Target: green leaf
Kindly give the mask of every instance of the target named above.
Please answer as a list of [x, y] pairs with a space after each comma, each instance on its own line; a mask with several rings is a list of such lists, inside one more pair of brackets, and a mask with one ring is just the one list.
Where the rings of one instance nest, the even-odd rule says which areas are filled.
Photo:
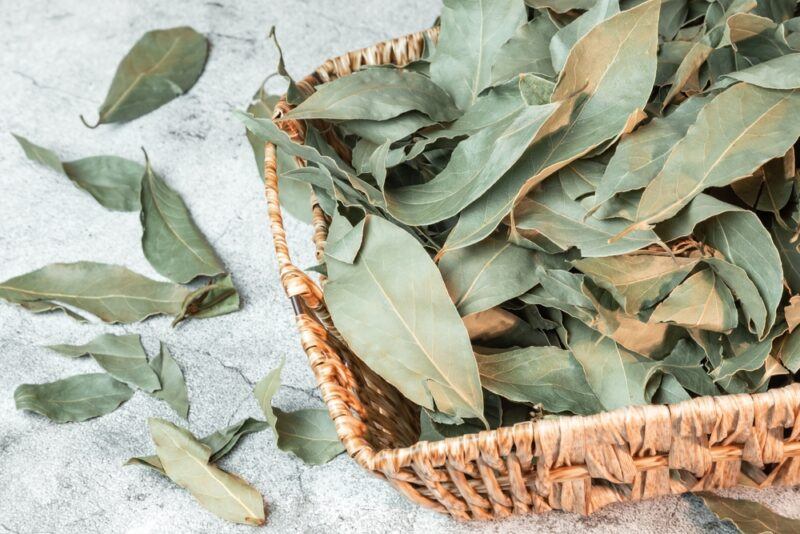
[[130, 121], [156, 109], [189, 90], [195, 83], [203, 71], [208, 52], [208, 42], [205, 37], [189, 27], [178, 27], [169, 29], [149, 31], [140, 38], [119, 64], [105, 100], [98, 111], [98, 122], [93, 127], [101, 124]]
[[387, 207], [390, 213], [399, 220], [411, 225], [429, 224], [443, 220], [456, 214], [479, 197], [490, 187], [515, 163], [530, 144], [536, 139], [548, 119], [559, 106], [558, 104], [526, 106], [514, 117], [478, 132], [458, 144], [444, 170], [429, 182], [385, 191]]
[[161, 389], [152, 393], [153, 396], [166, 402], [179, 415], [184, 419], [188, 419], [189, 404], [188, 393], [184, 377], [182, 372], [176, 361], [175, 361], [166, 345], [162, 342], [160, 345], [160, 351], [158, 355], [151, 360], [150, 365], [157, 376], [161, 384]]
[[[298, 166], [295, 160], [280, 150], [276, 150], [277, 170], [279, 185], [279, 199], [282, 206], [293, 216], [299, 220], [310, 224], [312, 220], [311, 201], [311, 188], [307, 185], [294, 180], [283, 179], [284, 174]], [[269, 95], [262, 86], [252, 98], [247, 110], [252, 116], [263, 119], [271, 119], [273, 109], [279, 98], [275, 95]], [[260, 178], [264, 179], [264, 156], [265, 150], [264, 141], [248, 130], [246, 130], [247, 139], [252, 148]]]
[[669, 297], [658, 305], [650, 317], [651, 321], [672, 323], [689, 328], [698, 328], [718, 332], [726, 332], [736, 327], [738, 316], [732, 294], [728, 288], [714, 272], [708, 269], [699, 272], [688, 278], [671, 293]]
[[658, 363], [625, 349], [609, 338], [591, 329], [578, 320], [568, 316], [563, 323], [568, 332], [568, 347], [584, 369], [588, 383], [602, 405], [607, 410], [633, 405], [648, 404], [650, 399], [646, 396], [645, 389], [657, 367]]
[[737, 349], [732, 357], [724, 358], [719, 366], [712, 371], [711, 375], [717, 383], [723, 384], [738, 374], [742, 374], [748, 371], [756, 371], [763, 367], [773, 348], [773, 341], [786, 331], [786, 324], [781, 324], [775, 326], [763, 340], [753, 340], [748, 343], [743, 343], [741, 348]]
[[554, 78], [556, 73], [553, 69], [550, 57], [549, 42], [558, 29], [548, 16], [540, 16], [518, 28], [514, 34], [499, 50], [492, 68], [492, 84], [495, 85], [517, 77], [521, 73], [530, 73], [549, 78]]
[[667, 374], [662, 376], [661, 381], [652, 399], [652, 404], [672, 404], [692, 399], [689, 394], [673, 375]]
[[[211, 449], [211, 461], [216, 462], [233, 450], [243, 436], [248, 434], [262, 431], [270, 426], [267, 422], [248, 417], [220, 430], [217, 431], [199, 440]], [[151, 456], [134, 457], [130, 458], [124, 465], [142, 465], [153, 469], [165, 475], [163, 467], [157, 455], [149, 455]]]
[[431, 410], [435, 402], [439, 411], [463, 417], [482, 417], [483, 401], [478, 374], [467, 332], [449, 296], [438, 270], [426, 251], [412, 236], [383, 219], [368, 216], [365, 222], [364, 243], [356, 261], [351, 265], [327, 257], [329, 280], [325, 289], [326, 303], [337, 327], [349, 344], [364, 362], [412, 401]]
[[454, 249], [474, 243], [491, 233], [512, 208], [517, 199], [546, 177], [609, 139], [615, 139], [630, 127], [630, 117], [636, 115], [646, 104], [653, 86], [656, 64], [658, 3], [651, 0], [610, 18], [594, 28], [573, 47], [553, 95], [554, 102], [576, 95], [574, 108], [565, 104], [561, 109], [568, 118], [558, 117], [542, 129], [548, 134], [529, 148], [518, 162], [476, 201], [461, 213], [458, 223], [445, 244], [445, 248]]
[[703, 366], [703, 362], [706, 356], [704, 350], [696, 344], [685, 339], [680, 339], [672, 351], [665, 359], [661, 360], [659, 369], [675, 377], [684, 388], [698, 395], [718, 395], [719, 391]]
[[742, 208], [726, 203], [706, 194], [701, 193], [692, 200], [673, 217], [656, 225], [655, 231], [663, 241], [668, 242], [692, 234], [697, 224], [723, 213], [734, 211], [742, 211]]
[[600, 259], [584, 258], [573, 262], [576, 268], [590, 277], [597, 285], [610, 292], [628, 314], [635, 314], [658, 303], [677, 286], [682, 282], [696, 264], [698, 260], [687, 258], [639, 254], [609, 257]]
[[572, 200], [578, 200], [586, 196], [594, 193], [604, 173], [606, 166], [599, 162], [591, 160], [579, 159], [562, 168], [558, 173], [558, 178], [562, 189], [567, 196]]
[[572, 200], [566, 195], [557, 181], [549, 180], [543, 186], [533, 197], [525, 201], [515, 219], [517, 230], [534, 231], [539, 232], [561, 248], [565, 250], [573, 246], [579, 248], [583, 257], [601, 257], [618, 255], [640, 249], [658, 241], [658, 236], [651, 230], [634, 231], [611, 243], [610, 239], [626, 228], [627, 222], [619, 219], [599, 220], [589, 214], [583, 203]]
[[459, 114], [448, 95], [428, 78], [415, 72], [402, 69], [388, 68], [374, 68], [359, 71], [318, 86], [315, 93], [311, 95], [301, 104], [285, 115], [285, 119], [314, 119], [347, 120], [359, 119], [374, 120], [387, 120], [410, 111], [419, 111], [436, 121], [450, 121], [456, 119]]
[[210, 463], [211, 449], [196, 439], [191, 433], [164, 420], [150, 418], [148, 422], [150, 433], [156, 448], [157, 454], [167, 476], [190, 493], [205, 508], [222, 519], [238, 523], [254, 525], [263, 525], [265, 521], [264, 502], [261, 494], [240, 477], [228, 473]]
[[704, 105], [709, 101], [709, 97], [694, 97], [685, 101], [664, 118], [657, 118], [622, 139], [619, 143], [597, 187], [594, 205], [598, 206], [610, 200], [616, 194], [646, 187], [662, 168], [667, 157], [674, 147], [686, 133], [689, 127], [695, 122], [697, 115]]
[[315, 465], [322, 465], [341, 453], [345, 450], [337, 434], [334, 423], [330, 418], [328, 411], [324, 409], [303, 409], [292, 412], [283, 412], [275, 407], [274, 411], [277, 419], [275, 426], [278, 447], [282, 450], [291, 452], [308, 464]]
[[479, 93], [492, 83], [492, 67], [502, 47], [526, 21], [526, 11], [522, 0], [496, 0], [489, 2], [481, 0], [445, 0], [441, 16], [441, 31], [435, 52], [431, 58], [430, 74], [432, 80], [450, 94], [459, 109], [464, 110], [474, 103]]
[[[780, 257], [785, 279], [792, 292], [796, 293], [800, 292], [800, 252], [798, 252], [796, 243], [792, 242], [794, 232], [784, 229], [778, 223], [773, 223], [770, 229], [772, 238]], [[794, 225], [797, 222], [793, 221]]]
[[48, 306], [55, 302], [75, 307], [95, 315], [103, 321], [110, 323], [133, 323], [157, 314], [177, 315], [183, 302], [190, 292], [187, 288], [176, 284], [152, 280], [121, 266], [91, 262], [51, 264], [34, 271], [0, 282], [0, 298], [25, 306], [46, 302]]
[[231, 274], [212, 279], [205, 285], [193, 291], [185, 298], [179, 313], [173, 321], [172, 327], [188, 318], [208, 318], [235, 312], [240, 309], [240, 298], [238, 292], [232, 281]]
[[601, 22], [620, 12], [619, 0], [599, 0], [596, 4], [570, 23], [558, 30], [549, 43], [550, 52], [553, 68], [556, 72], [560, 72], [564, 66], [568, 55], [573, 46], [587, 33]]
[[91, 194], [99, 203], [108, 209], [116, 211], [137, 211], [140, 206], [140, 185], [144, 167], [136, 162], [115, 156], [106, 155], [89, 157], [62, 163], [56, 154], [48, 149], [34, 144], [24, 137], [13, 134], [29, 159], [52, 169], [66, 176], [77, 186]]
[[778, 534], [796, 532], [800, 529], [800, 520], [788, 518], [777, 514], [765, 506], [757, 502], [743, 499], [726, 498], [706, 491], [696, 494], [702, 498], [704, 503], [719, 519], [731, 522], [742, 534], [758, 534], [771, 533]]
[[531, 7], [541, 10], [548, 8], [557, 13], [565, 13], [574, 10], [587, 10], [595, 5], [596, 0], [525, 0], [525, 4]]
[[490, 391], [513, 401], [540, 404], [549, 412], [556, 413], [565, 412], [579, 414], [590, 414], [602, 411], [602, 407], [588, 385], [583, 369], [570, 352], [553, 347], [527, 347], [527, 348], [487, 355], [475, 353], [483, 386]]
[[714, 271], [717, 276], [721, 278], [739, 302], [743, 313], [746, 319], [748, 328], [752, 333], [759, 335], [766, 330], [767, 312], [765, 304], [757, 288], [744, 269], [719, 258], [702, 258]]
[[181, 283], [189, 282], [199, 276], [214, 276], [225, 272], [224, 266], [205, 237], [195, 224], [187, 207], [178, 193], [171, 189], [160, 177], [155, 174], [147, 159], [145, 172], [142, 178], [141, 196], [142, 247], [145, 255], [156, 271], [174, 281]]
[[254, 389], [254, 394], [259, 405], [269, 425], [274, 428], [277, 420], [272, 407], [272, 400], [275, 394], [281, 386], [281, 373], [285, 362], [285, 358], [281, 358], [281, 360], [277, 367], [271, 371], [258, 382]]
[[103, 333], [84, 345], [48, 345], [50, 349], [73, 358], [82, 356], [89, 355], [112, 377], [133, 387], [138, 388], [150, 393], [160, 389], [162, 385], [157, 375], [148, 363], [147, 356], [138, 334], [115, 335]]
[[727, 212], [719, 215], [699, 226], [696, 230], [699, 239], [710, 245], [723, 254], [728, 261], [744, 270], [755, 285], [765, 304], [767, 314], [765, 328], [757, 333], [763, 338], [775, 322], [778, 307], [783, 291], [783, 275], [780, 257], [767, 231], [763, 226], [756, 214], [749, 212]]
[[[670, 218], [706, 188], [724, 186], [749, 175], [771, 158], [783, 156], [800, 135], [800, 124], [790, 118], [800, 113], [800, 91], [778, 91], [760, 88], [746, 84], [737, 84], [717, 96], [700, 111], [696, 122], [672, 151], [661, 171], [645, 189], [639, 207], [636, 228], [642, 228]], [[741, 113], [730, 113], [730, 109], [742, 109]]]
[[463, 316], [486, 310], [518, 296], [533, 287], [538, 282], [538, 275], [534, 267], [537, 262], [537, 256], [534, 252], [497, 238], [490, 238], [472, 246], [445, 254], [440, 260], [438, 265], [445, 283], [459, 313]]
[[286, 94], [287, 98], [287, 102], [293, 105], [298, 105], [304, 100], [305, 96], [298, 87], [296, 83], [286, 69], [282, 49], [277, 38], [275, 25], [270, 27], [269, 36], [273, 41], [278, 53], [279, 59], [276, 67], [277, 73], [285, 79], [288, 84]]
[[789, 90], [800, 88], [800, 52], [781, 56], [738, 71], [725, 74], [724, 77], [765, 88]]
[[338, 127], [346, 132], [376, 144], [381, 144], [387, 141], [398, 141], [423, 128], [436, 123], [424, 114], [417, 111], [411, 111], [386, 120], [370, 120], [366, 119], [346, 120], [339, 123]]
[[14, 393], [16, 408], [36, 412], [56, 422], [77, 422], [101, 416], [113, 411], [133, 395], [133, 391], [123, 383], [115, 380], [105, 373], [77, 375], [45, 384], [23, 384], [17, 387]]

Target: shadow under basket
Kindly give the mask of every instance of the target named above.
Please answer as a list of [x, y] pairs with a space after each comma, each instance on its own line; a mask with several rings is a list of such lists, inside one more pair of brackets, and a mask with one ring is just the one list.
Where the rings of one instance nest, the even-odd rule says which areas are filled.
[[[607, 504], [688, 492], [738, 486], [760, 487], [800, 484], [800, 383], [758, 394], [702, 397], [671, 405], [635, 406], [589, 416], [574, 416], [520, 423], [516, 425], [434, 442], [419, 442], [419, 409], [350, 352], [332, 323], [319, 286], [291, 261], [278, 198], [275, 147], [267, 142], [265, 153], [266, 197], [281, 281], [293, 305], [302, 343], [322, 395], [347, 453], [362, 467], [382, 477], [415, 503], [463, 520], [499, 518], [519, 513], [542, 512], [558, 509], [587, 515]], [[297, 85], [308, 95], [314, 86], [354, 72], [365, 65], [391, 64], [402, 65], [420, 58], [426, 37], [436, 39], [437, 29], [430, 29], [330, 59]], [[276, 107], [273, 121], [296, 142], [304, 142], [304, 123], [281, 119], [291, 107], [284, 97]], [[313, 229], [318, 258], [322, 257], [329, 221], [317, 204], [313, 209]], [[347, 148], [328, 130], [328, 141], [347, 158]]]

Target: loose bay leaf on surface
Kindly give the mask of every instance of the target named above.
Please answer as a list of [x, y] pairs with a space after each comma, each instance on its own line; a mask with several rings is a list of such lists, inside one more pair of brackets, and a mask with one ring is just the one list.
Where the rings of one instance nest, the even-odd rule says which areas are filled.
[[320, 465], [326, 463], [345, 450], [337, 434], [335, 426], [326, 409], [303, 409], [291, 412], [285, 412], [273, 407], [277, 419], [274, 427], [277, 434], [277, 445], [282, 450], [292, 452], [305, 462], [312, 465]]
[[[211, 449], [211, 461], [216, 462], [229, 453], [238, 443], [243, 436], [248, 434], [262, 431], [270, 427], [267, 422], [248, 417], [220, 430], [214, 432], [199, 440]], [[132, 457], [123, 465], [141, 465], [154, 469], [162, 474], [166, 475], [157, 454], [148, 456]]]
[[777, 514], [765, 506], [757, 502], [743, 499], [726, 498], [709, 492], [703, 492], [696, 494], [702, 498], [704, 503], [719, 519], [730, 522], [743, 534], [763, 534], [767, 533], [780, 534], [788, 534], [800, 530], [800, 520], [788, 518]]
[[650, 318], [651, 321], [666, 322], [690, 328], [696, 328], [719, 332], [726, 332], [736, 327], [738, 316], [732, 294], [728, 288], [714, 272], [707, 269], [694, 274], [677, 287], [667, 298], [657, 306]]
[[459, 109], [465, 110], [474, 102], [480, 92], [491, 84], [492, 76], [492, 67], [501, 48], [514, 35], [516, 30], [526, 22], [526, 10], [522, 0], [495, 0], [488, 2], [481, 0], [445, 0], [441, 16], [441, 31], [436, 48], [431, 58], [430, 74], [432, 80], [450, 94]]
[[483, 129], [458, 144], [444, 170], [429, 182], [385, 191], [387, 207], [390, 213], [400, 221], [413, 225], [429, 224], [443, 220], [456, 214], [478, 198], [500, 178], [519, 158], [526, 149], [539, 135], [548, 118], [558, 109], [559, 104], [525, 106], [512, 118]]
[[490, 238], [472, 246], [445, 254], [438, 263], [442, 276], [459, 313], [463, 316], [486, 310], [518, 296], [533, 287], [539, 279], [534, 268], [536, 264], [536, 254], [532, 251], [515, 245], [499, 238]]
[[437, 268], [423, 247], [407, 232], [380, 218], [368, 216], [365, 224], [364, 243], [356, 261], [352, 265], [327, 258], [329, 280], [325, 288], [326, 303], [337, 327], [349, 344], [365, 363], [417, 404], [432, 409], [434, 401], [439, 411], [463, 417], [480, 417], [484, 408], [478, 373], [467, 332], [449, 295]]
[[104, 373], [77, 375], [45, 384], [23, 384], [17, 387], [14, 393], [14, 397], [17, 409], [29, 410], [43, 415], [56, 422], [77, 422], [104, 415], [113, 411], [133, 395], [133, 390]]
[[201, 505], [222, 519], [242, 524], [263, 525], [265, 521], [264, 501], [262, 495], [245, 481], [239, 477], [226, 472], [210, 463], [211, 449], [199, 441], [189, 432], [166, 421], [150, 418], [148, 424], [158, 457], [167, 476], [180, 486], [189, 491]]
[[152, 393], [153, 396], [164, 401], [184, 419], [188, 419], [189, 404], [188, 393], [184, 377], [182, 372], [176, 361], [175, 361], [166, 345], [162, 342], [160, 345], [160, 351], [158, 355], [151, 360], [150, 365], [158, 377], [161, 384], [161, 389]]
[[0, 282], [0, 298], [23, 305], [56, 302], [75, 307], [93, 314], [108, 323], [132, 323], [157, 314], [177, 315], [180, 311], [183, 302], [190, 292], [188, 288], [172, 283], [155, 281], [120, 266], [91, 262], [51, 264], [34, 271]]
[[137, 211], [140, 206], [140, 185], [144, 167], [136, 162], [116, 156], [106, 155], [89, 157], [67, 162], [61, 162], [57, 155], [50, 150], [34, 144], [24, 137], [12, 134], [22, 147], [27, 157], [66, 176], [77, 186], [88, 192], [103, 206], [113, 211]]
[[610, 410], [620, 407], [650, 403], [645, 391], [658, 363], [623, 348], [611, 339], [593, 330], [578, 320], [568, 317], [564, 322], [568, 335], [568, 346], [586, 373], [587, 382], [605, 409]]
[[205, 37], [189, 27], [178, 27], [169, 29], [149, 31], [142, 36], [119, 64], [105, 100], [98, 111], [99, 115], [96, 126], [100, 124], [130, 121], [154, 110], [189, 90], [195, 83], [203, 71], [208, 52], [208, 42]]
[[541, 16], [519, 27], [514, 34], [500, 49], [492, 68], [492, 84], [504, 82], [517, 76], [522, 72], [535, 74], [549, 78], [554, 78], [556, 73], [553, 69], [550, 57], [549, 42], [558, 29], [548, 17]]
[[281, 386], [281, 374], [286, 358], [282, 358], [278, 366], [266, 375], [255, 385], [254, 394], [259, 405], [267, 421], [271, 427], [275, 428], [276, 418], [272, 406], [272, 400], [275, 394]]
[[656, 64], [658, 3], [651, 0], [614, 16], [595, 27], [572, 48], [552, 97], [553, 101], [565, 100], [575, 95], [574, 106], [562, 105], [561, 110], [569, 115], [564, 126], [564, 118], [552, 122], [552, 132], [533, 144], [513, 167], [507, 172], [475, 202], [461, 213], [457, 226], [448, 238], [444, 248], [454, 249], [474, 243], [489, 234], [511, 210], [517, 198], [547, 176], [606, 141], [618, 137], [629, 127], [629, 118], [646, 105], [653, 86]]
[[486, 389], [510, 400], [537, 404], [541, 403], [548, 412], [556, 413], [565, 412], [579, 414], [590, 414], [602, 411], [602, 407], [588, 385], [583, 369], [569, 351], [551, 347], [528, 347], [526, 348], [493, 354], [476, 354], [482, 384]]
[[160, 177], [155, 174], [147, 160], [146, 170], [142, 178], [141, 196], [142, 247], [145, 255], [153, 267], [161, 274], [179, 283], [186, 283], [201, 275], [212, 276], [223, 273], [225, 268], [206, 238], [195, 224], [187, 207], [178, 193], [171, 189]]
[[638, 313], [641, 309], [651, 307], [660, 301], [682, 282], [696, 264], [697, 259], [640, 254], [616, 256], [601, 259], [585, 258], [573, 262], [576, 268], [590, 277], [599, 286], [609, 291], [628, 313], [633, 314]]
[[620, 12], [619, 0], [599, 0], [596, 4], [570, 23], [558, 30], [549, 43], [550, 54], [554, 71], [559, 73], [564, 66], [567, 57], [572, 47], [576, 44], [578, 40], [591, 30], [595, 25]]
[[623, 254], [642, 248], [658, 241], [658, 237], [652, 230], [634, 231], [611, 243], [608, 241], [627, 226], [627, 221], [615, 219], [600, 220], [588, 215], [588, 211], [581, 202], [570, 199], [564, 192], [559, 182], [552, 180], [545, 182], [541, 190], [537, 191], [520, 206], [520, 212], [515, 216], [516, 229], [537, 231], [563, 249], [574, 246], [579, 248], [583, 257], [602, 257]]
[[767, 318], [764, 330], [758, 333], [762, 338], [775, 322], [779, 303], [783, 292], [783, 274], [780, 257], [768, 233], [754, 212], [727, 212], [719, 215], [702, 224], [695, 230], [699, 238], [723, 254], [728, 261], [744, 270], [758, 289], [766, 307]]
[[382, 120], [390, 119], [410, 111], [419, 111], [436, 121], [450, 121], [456, 119], [459, 114], [448, 95], [428, 78], [418, 73], [402, 69], [386, 67], [361, 70], [316, 87], [316, 91], [301, 104], [286, 114], [285, 119], [308, 119], [351, 120], [355, 119]]
[[138, 334], [115, 335], [111, 334], [103, 334], [82, 345], [49, 345], [48, 348], [65, 355], [72, 357], [78, 357], [89, 354], [110, 375], [114, 378], [129, 385], [151, 393], [161, 388], [161, 383], [157, 375], [148, 363], [147, 356]]
[[[765, 89], [742, 83], [729, 88], [716, 97], [701, 110], [695, 123], [671, 152], [661, 171], [645, 189], [639, 206], [636, 229], [671, 218], [706, 188], [723, 186], [751, 174], [768, 160], [784, 155], [800, 135], [800, 122], [789, 119], [800, 113], [800, 90], [780, 91]], [[742, 109], [741, 113], [730, 113], [730, 109]]]
[[235, 312], [240, 308], [240, 298], [237, 290], [232, 281], [231, 274], [212, 278], [208, 283], [193, 291], [185, 298], [180, 311], [173, 321], [173, 326], [188, 318], [208, 318]]

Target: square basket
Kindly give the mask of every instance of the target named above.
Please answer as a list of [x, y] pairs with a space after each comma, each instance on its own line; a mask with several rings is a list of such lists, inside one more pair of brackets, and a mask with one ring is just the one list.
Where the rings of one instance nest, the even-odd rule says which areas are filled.
[[[302, 343], [323, 398], [348, 454], [363, 467], [385, 479], [414, 502], [463, 520], [499, 518], [518, 513], [543, 512], [555, 509], [588, 514], [609, 503], [742, 485], [759, 487], [800, 484], [800, 383], [758, 394], [702, 397], [671, 405], [635, 406], [589, 416], [567, 416], [519, 424], [435, 442], [418, 442], [420, 410], [349, 351], [326, 311], [321, 287], [291, 262], [279, 202], [274, 145], [267, 143], [265, 153], [266, 198], [281, 281], [293, 305]], [[298, 83], [300, 90], [310, 95], [316, 85], [350, 74], [365, 65], [388, 64], [403, 65], [420, 58], [426, 38], [437, 39], [437, 28], [387, 41], [328, 60], [312, 74]], [[295, 141], [303, 143], [305, 130], [302, 121], [280, 120], [291, 107], [283, 97], [275, 109], [273, 121]], [[318, 258], [322, 258], [329, 221], [318, 205], [313, 206], [313, 226]], [[347, 147], [328, 134], [330, 144], [347, 158]]]

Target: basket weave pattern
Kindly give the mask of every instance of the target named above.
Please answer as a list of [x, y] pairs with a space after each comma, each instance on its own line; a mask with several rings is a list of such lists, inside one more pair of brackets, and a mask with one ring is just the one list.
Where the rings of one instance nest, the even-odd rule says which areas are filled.
[[[275, 147], [267, 142], [265, 161], [266, 193], [273, 238], [282, 283], [293, 304], [303, 346], [339, 436], [349, 455], [365, 468], [383, 477], [414, 502], [461, 519], [494, 519], [517, 513], [542, 512], [555, 509], [588, 514], [607, 504], [671, 494], [744, 485], [759, 487], [800, 484], [800, 383], [758, 394], [703, 397], [672, 405], [634, 406], [596, 415], [550, 418], [431, 443], [416, 442], [419, 431], [419, 410], [351, 353], [330, 320], [320, 287], [291, 262], [278, 199]], [[300, 90], [309, 95], [316, 85], [346, 75], [366, 65], [393, 63], [401, 66], [421, 57], [425, 35], [436, 39], [436, 28], [385, 42], [326, 61], [314, 73], [298, 83]], [[281, 119], [291, 107], [283, 98], [277, 106], [272, 120], [298, 143], [305, 139], [303, 123]], [[328, 221], [321, 209], [315, 204], [313, 226], [318, 258], [323, 255]], [[323, 123], [316, 123], [333, 147], [349, 161], [348, 150]]]

